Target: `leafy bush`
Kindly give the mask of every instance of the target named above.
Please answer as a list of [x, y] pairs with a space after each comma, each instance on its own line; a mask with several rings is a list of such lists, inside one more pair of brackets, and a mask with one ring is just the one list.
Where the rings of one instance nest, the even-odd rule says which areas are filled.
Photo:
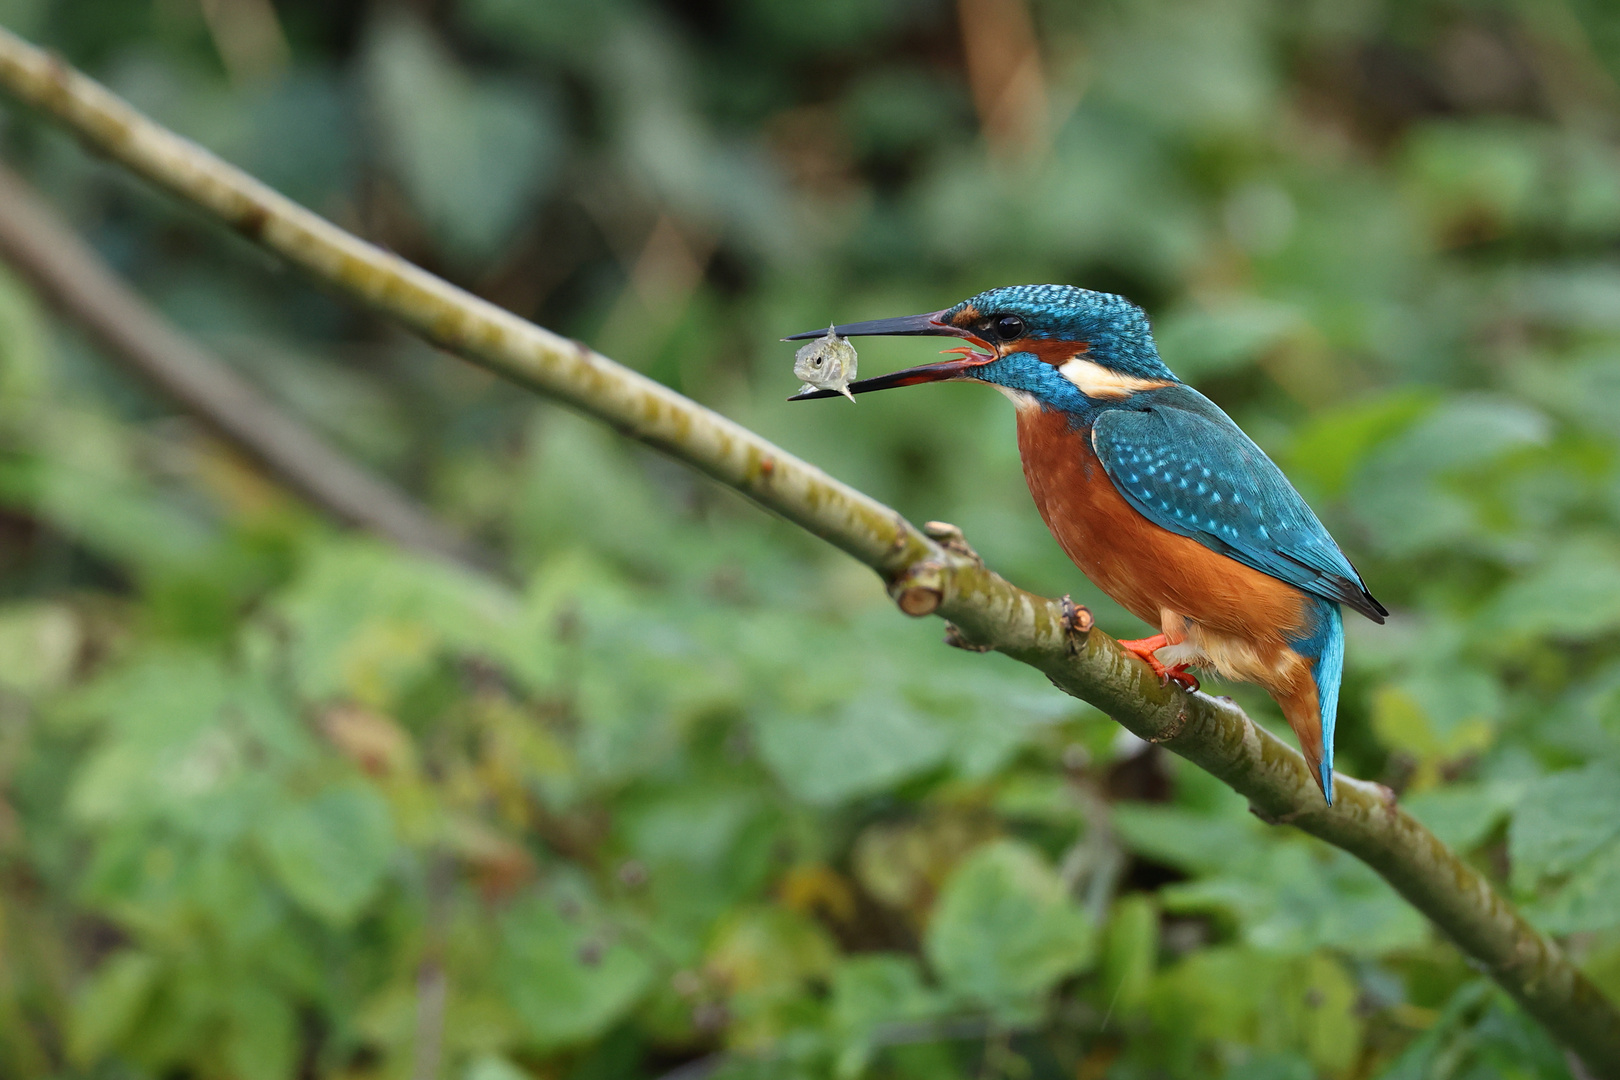
[[[24, 1077], [659, 1077], [1206, 1077], [1569, 1078], [1562, 1052], [1359, 862], [1248, 814], [1240, 798], [1002, 658], [944, 650], [936, 626], [901, 620], [867, 572], [591, 425], [436, 356], [286, 276], [19, 113], [4, 133], [14, 159], [156, 304], [347, 449], [504, 555], [511, 581], [429, 563], [337, 531], [89, 351], [7, 275], [0, 293], [0, 1075]], [[1430, 4], [927, 2], [708, 5], [464, 0], [424, 16], [384, 5], [61, 1], [0, 4], [0, 20], [57, 48], [152, 114], [346, 225], [709, 403], [914, 516], [958, 522], [991, 564], [1024, 586], [1083, 599], [1112, 633], [1136, 627], [1069, 566], [1026, 503], [1007, 414], [995, 395], [952, 387], [793, 407], [787, 331], [935, 308], [993, 284], [1054, 279], [1125, 291], [1150, 307], [1168, 362], [1236, 415], [1311, 497], [1396, 617], [1352, 627], [1339, 759], [1348, 772], [1389, 782], [1620, 999], [1620, 446], [1619, 158], [1611, 137], [1618, 38], [1599, 4], [1562, 14]], [[915, 341], [864, 346], [866, 371], [915, 360]], [[1262, 694], [1231, 689], [1260, 723], [1282, 724]]]

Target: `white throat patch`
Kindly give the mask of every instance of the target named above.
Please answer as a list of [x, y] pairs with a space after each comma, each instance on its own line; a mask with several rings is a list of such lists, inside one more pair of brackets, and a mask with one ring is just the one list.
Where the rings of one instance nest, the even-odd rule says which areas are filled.
[[1019, 412], [1035, 409], [1039, 407], [1037, 399], [1029, 393], [994, 383], [990, 383], [994, 388], [1000, 392], [1013, 403]]
[[1123, 398], [1133, 393], [1167, 385], [1164, 380], [1148, 379], [1122, 374], [1080, 357], [1074, 357], [1059, 367], [1058, 371], [1068, 379], [1085, 396], [1096, 399], [1116, 399]]

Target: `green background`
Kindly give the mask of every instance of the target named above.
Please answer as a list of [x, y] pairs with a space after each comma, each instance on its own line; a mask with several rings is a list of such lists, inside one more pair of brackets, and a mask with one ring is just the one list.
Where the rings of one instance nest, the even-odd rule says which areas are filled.
[[[1240, 798], [1005, 659], [946, 649], [938, 622], [903, 619], [867, 570], [681, 469], [363, 315], [10, 106], [3, 151], [148, 299], [299, 416], [501, 555], [514, 579], [503, 584], [405, 555], [324, 522], [99, 355], [6, 274], [0, 296], [0, 1076], [21, 1078], [599, 1080], [724, 1078], [1570, 1078], [1562, 1052], [1369, 871], [1342, 853], [1251, 817]], [[1058, 281], [1125, 293], [1148, 307], [1169, 365], [1221, 404], [1286, 468], [1394, 614], [1385, 627], [1350, 619], [1339, 766], [1388, 784], [1620, 997], [1620, 10], [1600, 2], [894, 0], [464, 0], [429, 4], [243, 0], [6, 0], [0, 23], [58, 50], [141, 108], [347, 228], [708, 403], [911, 516], [958, 523], [991, 565], [1022, 586], [1087, 602], [1112, 634], [1142, 631], [1067, 564], [1025, 494], [1006, 402], [970, 384], [792, 406], [790, 331], [936, 309], [995, 284]], [[866, 375], [933, 358], [926, 341], [863, 342]], [[1210, 684], [1280, 728], [1264, 694]]]

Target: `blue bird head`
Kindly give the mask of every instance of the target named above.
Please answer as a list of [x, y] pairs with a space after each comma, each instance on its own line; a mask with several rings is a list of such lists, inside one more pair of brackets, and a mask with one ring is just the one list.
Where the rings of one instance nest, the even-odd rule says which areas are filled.
[[[1049, 404], [1061, 404], [1090, 388], [1121, 392], [1179, 381], [1160, 358], [1144, 310], [1122, 296], [1071, 286], [1047, 284], [1010, 286], [988, 290], [939, 312], [835, 326], [841, 336], [939, 335], [964, 339], [970, 344], [953, 350], [959, 358], [908, 369], [849, 384], [852, 393], [944, 380], [975, 380], [1031, 394]], [[807, 391], [794, 400], [830, 396], [832, 391]], [[824, 329], [794, 335], [786, 340], [820, 337]]]

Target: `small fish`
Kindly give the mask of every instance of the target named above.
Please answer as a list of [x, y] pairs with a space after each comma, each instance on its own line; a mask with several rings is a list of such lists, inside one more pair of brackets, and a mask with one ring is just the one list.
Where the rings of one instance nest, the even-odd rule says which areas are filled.
[[838, 336], [830, 325], [827, 335], [803, 345], [795, 354], [794, 375], [806, 382], [799, 393], [817, 389], [836, 391], [855, 401], [847, 386], [857, 373], [857, 352], [846, 338]]

